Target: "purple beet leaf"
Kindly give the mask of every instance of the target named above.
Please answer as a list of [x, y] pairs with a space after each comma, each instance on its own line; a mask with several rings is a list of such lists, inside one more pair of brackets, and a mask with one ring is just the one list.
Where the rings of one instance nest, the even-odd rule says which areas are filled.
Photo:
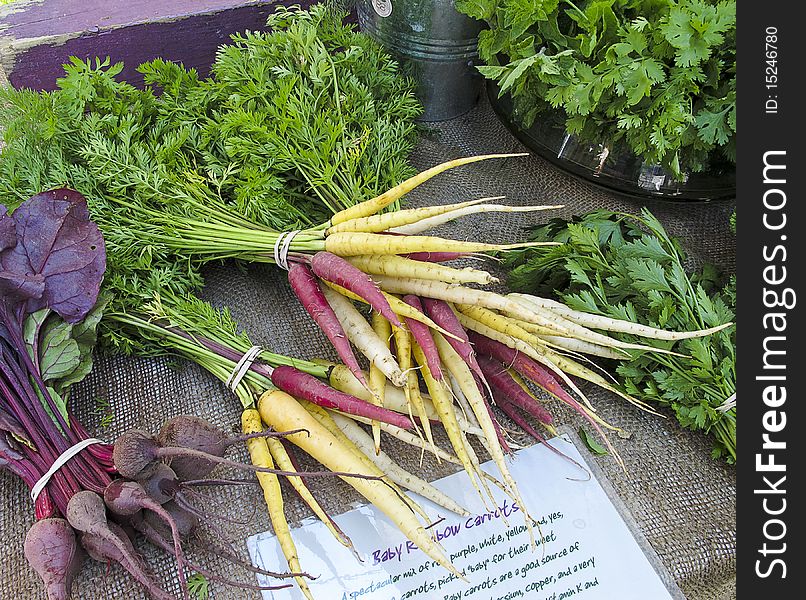
[[[75, 190], [59, 189], [39, 194], [22, 203], [9, 218], [4, 207], [0, 213], [0, 290], [3, 294], [6, 311], [12, 309], [9, 302], [25, 303], [23, 311], [27, 314], [43, 308], [50, 308], [70, 324], [80, 321], [95, 305], [106, 265], [104, 241], [99, 228], [90, 220], [85, 198]], [[13, 222], [14, 230], [9, 227], [9, 219]]]

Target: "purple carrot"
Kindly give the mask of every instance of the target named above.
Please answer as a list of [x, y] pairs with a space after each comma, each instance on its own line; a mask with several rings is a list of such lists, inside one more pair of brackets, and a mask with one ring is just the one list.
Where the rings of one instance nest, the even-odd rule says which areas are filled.
[[462, 325], [451, 307], [448, 303], [442, 300], [423, 297], [422, 301], [426, 314], [439, 326], [461, 339], [457, 339], [446, 336], [446, 340], [463, 359], [477, 376], [483, 379], [483, 374], [477, 362], [474, 349], [469, 340], [468, 333]]
[[474, 379], [484, 401], [485, 407], [489, 415], [496, 433], [497, 438], [502, 449], [507, 454], [512, 456], [513, 452], [506, 439], [502, 428], [493, 411], [487, 393], [485, 393], [486, 381], [483, 384], [478, 376], [474, 376]]
[[354, 353], [352, 347], [340, 322], [322, 292], [316, 277], [309, 266], [303, 263], [293, 263], [288, 272], [288, 279], [293, 291], [305, 309], [328, 338], [341, 359], [364, 387], [368, 389], [368, 384]]
[[[471, 331], [469, 336], [478, 353], [492, 357], [511, 367], [522, 376], [570, 407], [589, 422], [603, 440], [608, 447], [612, 449], [612, 445], [598, 423], [582, 405], [561, 386], [559, 381], [554, 373], [530, 357], [495, 340]], [[614, 454], [618, 454], [613, 449]]]
[[[425, 356], [428, 367], [435, 380], [441, 381], [444, 378], [441, 370], [441, 363], [438, 351], [428, 326], [411, 318], [405, 317], [404, 320], [414, 339], [419, 346]], [[402, 298], [404, 302], [422, 313], [424, 312], [422, 304], [419, 297], [409, 294]]]
[[365, 273], [341, 257], [327, 251], [319, 251], [311, 259], [311, 270], [315, 275], [350, 291], [367, 301], [372, 308], [383, 316], [396, 327], [402, 327], [400, 320], [391, 308], [387, 300], [376, 283]]
[[498, 341], [471, 331], [469, 337], [477, 352], [495, 358], [513, 369], [548, 393], [571, 406], [579, 406], [578, 402], [561, 386], [558, 380], [552, 372], [530, 357]]
[[517, 406], [504, 398], [497, 405], [511, 420], [525, 432], [532, 437], [539, 443], [545, 443], [546, 439], [536, 430], [532, 426], [519, 410]]
[[481, 367], [485, 374], [486, 379], [497, 394], [508, 400], [534, 417], [539, 421], [548, 425], [552, 424], [553, 418], [531, 395], [526, 392], [507, 370], [507, 366], [495, 359], [481, 355], [477, 358]]
[[388, 409], [380, 407], [330, 387], [315, 377], [289, 366], [278, 366], [273, 369], [271, 376], [272, 383], [280, 389], [292, 396], [304, 399], [323, 407], [391, 424], [406, 429], [411, 429], [413, 425], [412, 421], [406, 416]]
[[548, 443], [544, 436], [543, 436], [533, 428], [526, 418], [522, 415], [517, 406], [505, 400], [498, 404], [499, 408], [518, 426], [525, 432], [532, 437], [539, 443], [541, 443], [553, 453], [570, 462], [585, 472], [588, 476], [586, 480], [590, 479], [591, 475], [590, 471], [577, 461]]

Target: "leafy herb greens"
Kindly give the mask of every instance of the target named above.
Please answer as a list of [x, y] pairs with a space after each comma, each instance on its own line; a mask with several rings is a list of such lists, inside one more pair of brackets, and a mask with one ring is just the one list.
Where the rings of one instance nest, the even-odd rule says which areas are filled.
[[159, 96], [115, 79], [123, 67], [107, 61], [83, 62], [74, 58], [52, 94], [0, 89], [0, 130], [5, 130], [0, 165], [0, 201], [12, 206], [42, 190], [67, 185], [87, 197], [95, 220], [103, 227], [103, 220], [94, 208], [99, 203], [165, 208], [192, 217], [198, 212], [192, 201], [219, 201], [252, 222], [283, 231], [320, 225], [332, 212], [374, 196], [414, 173], [406, 160], [416, 138], [414, 119], [422, 112], [414, 94], [414, 82], [398, 74], [397, 66], [377, 43], [341, 24], [343, 15], [322, 4], [308, 10], [281, 7], [270, 19], [271, 33], [246, 33], [220, 49], [208, 80], [176, 64], [156, 60], [138, 67], [148, 83], [161, 90]]
[[[147, 305], [159, 297], [167, 309], [202, 287], [199, 268], [205, 261], [235, 256], [252, 260], [268, 260], [278, 231], [319, 226], [335, 211], [381, 193], [414, 172], [406, 160], [415, 140], [415, 118], [421, 113], [412, 81], [399, 75], [396, 65], [377, 43], [342, 23], [343, 14], [324, 4], [303, 9], [279, 7], [269, 21], [271, 33], [246, 33], [220, 49], [208, 80], [178, 65], [158, 60], [139, 66], [147, 82], [161, 91], [138, 89], [117, 79], [122, 67], [101, 60], [70, 63], [55, 92], [0, 89], [0, 123], [4, 144], [0, 152], [0, 201], [12, 207], [38, 191], [67, 185], [86, 197], [92, 217], [104, 233], [109, 265], [104, 287], [115, 292], [103, 329], [106, 342], [127, 352], [164, 354], [166, 345], [116, 325], [112, 315], [143, 316]], [[210, 316], [196, 303], [184, 307], [204, 325]], [[293, 239], [295, 246], [307, 244], [316, 236], [304, 232]]]
[[[568, 221], [556, 219], [534, 229], [531, 237], [536, 241], [563, 242], [557, 246], [528, 249], [511, 254], [507, 261], [510, 271], [509, 284], [514, 290], [546, 296], [558, 295], [569, 308], [676, 331], [703, 329], [735, 321], [735, 278], [724, 288], [715, 268], [707, 264], [691, 274], [684, 269], [686, 256], [679, 242], [668, 235], [661, 223], [645, 208], [639, 216], [598, 210]], [[736, 409], [725, 404], [736, 392], [735, 349], [735, 326], [703, 338], [694, 338], [677, 342], [665, 342], [622, 334], [609, 334], [626, 341], [643, 343], [680, 352], [686, 357], [635, 351], [631, 360], [619, 362], [616, 372], [624, 391], [633, 396], [671, 406], [681, 426], [709, 431], [716, 440], [714, 456], [726, 456], [731, 463], [736, 459]]]
[[485, 65], [478, 67], [485, 77], [497, 83], [500, 93], [512, 95], [514, 119], [526, 129], [550, 107], [563, 110], [568, 131], [587, 141], [607, 144], [623, 140], [633, 152], [652, 163], [661, 164], [678, 177], [684, 170], [701, 171], [716, 163], [735, 162], [736, 102], [735, 34], [736, 0], [583, 0], [576, 3], [566, 0], [456, 0], [458, 10], [489, 25], [479, 36], [478, 51]]
[[[159, 60], [139, 66], [147, 82], [161, 91], [138, 89], [117, 79], [122, 67], [105, 61], [72, 61], [55, 92], [0, 89], [0, 123], [4, 144], [0, 152], [0, 201], [12, 208], [37, 191], [66, 185], [85, 196], [93, 219], [104, 233], [108, 263], [104, 286], [112, 295], [100, 327], [104, 345], [139, 355], [183, 355], [224, 379], [250, 344], [227, 314], [192, 296], [203, 286], [199, 268], [206, 261], [235, 256], [252, 260], [271, 260], [271, 247], [280, 230], [314, 227], [294, 238], [294, 246], [322, 243], [322, 224], [332, 212], [379, 194], [413, 173], [406, 159], [415, 139], [415, 118], [420, 112], [412, 81], [400, 76], [394, 63], [378, 44], [342, 23], [343, 14], [322, 3], [307, 10], [280, 7], [270, 19], [271, 33], [246, 33], [220, 49], [210, 78], [204, 79], [178, 65]], [[272, 364], [288, 364], [292, 359], [264, 351], [262, 359]], [[294, 365], [321, 376], [325, 368], [298, 360]], [[244, 403], [252, 399], [242, 385], [238, 393]]]

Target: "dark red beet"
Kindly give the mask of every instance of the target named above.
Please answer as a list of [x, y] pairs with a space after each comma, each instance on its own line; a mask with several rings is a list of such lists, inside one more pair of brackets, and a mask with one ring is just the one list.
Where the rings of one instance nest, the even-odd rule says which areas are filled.
[[117, 438], [113, 447], [113, 462], [119, 474], [125, 478], [132, 479], [148, 477], [156, 468], [158, 461], [157, 453], [159, 445], [155, 437], [147, 432], [139, 430], [130, 430]]
[[[181, 507], [173, 500], [163, 504], [162, 507], [171, 517], [176, 524], [179, 532], [182, 538], [186, 538], [194, 532], [198, 526], [199, 522], [198, 517]], [[148, 510], [143, 512], [143, 518], [147, 522], [162, 535], [166, 538], [171, 537], [171, 530], [166, 527], [166, 522], [152, 511]]]
[[83, 555], [74, 530], [64, 518], [49, 518], [35, 522], [26, 535], [24, 546], [24, 553], [30, 565], [43, 580], [48, 600], [68, 600], [74, 578], [80, 569], [83, 559]]
[[159, 503], [164, 504], [172, 499], [180, 487], [180, 483], [175, 473], [171, 467], [164, 463], [159, 463], [149, 477], [143, 478], [138, 480], [150, 497]]
[[[118, 437], [113, 447], [113, 458], [115, 467], [120, 475], [131, 480], [146, 478], [153, 474], [162, 460], [172, 460], [179, 457], [197, 460], [198, 469], [194, 473], [203, 472], [211, 462], [217, 465], [222, 465], [252, 472], [263, 472], [286, 476], [323, 476], [328, 477], [337, 476], [370, 479], [379, 479], [379, 477], [330, 471], [319, 471], [291, 472], [241, 463], [193, 449], [180, 447], [161, 447], [154, 436], [139, 430], [131, 430]], [[207, 474], [197, 474], [190, 479], [201, 479]]]
[[[157, 435], [157, 440], [160, 446], [189, 448], [217, 456], [223, 457], [229, 445], [227, 434], [204, 419], [190, 415], [185, 415], [169, 419], [164, 423]], [[175, 457], [170, 460], [171, 467], [179, 479], [197, 478], [206, 476], [213, 470], [216, 465], [213, 461], [204, 461], [194, 458]]]
[[[227, 449], [234, 444], [260, 437], [281, 437], [295, 432], [282, 432], [266, 431], [243, 435], [230, 435], [202, 418], [192, 415], [182, 415], [166, 420], [157, 435], [157, 441], [161, 447], [177, 447], [193, 449], [219, 457], [223, 457]], [[172, 458], [170, 464], [179, 479], [199, 478], [199, 459]], [[208, 474], [216, 464], [211, 463]]]
[[174, 554], [177, 560], [178, 578], [183, 591], [187, 588], [186, 579], [183, 568], [184, 558], [181, 546], [181, 534], [176, 523], [168, 512], [156, 500], [152, 499], [138, 482], [118, 479], [111, 482], [104, 491], [104, 502], [111, 512], [121, 516], [131, 516], [143, 510], [150, 510], [162, 519], [169, 525], [174, 545]]
[[160, 588], [137, 553], [123, 528], [111, 521], [108, 525], [108, 534], [85, 532], [81, 534], [80, 541], [82, 546], [92, 558], [100, 562], [117, 562], [143, 586], [154, 600], [176, 600], [175, 597]]

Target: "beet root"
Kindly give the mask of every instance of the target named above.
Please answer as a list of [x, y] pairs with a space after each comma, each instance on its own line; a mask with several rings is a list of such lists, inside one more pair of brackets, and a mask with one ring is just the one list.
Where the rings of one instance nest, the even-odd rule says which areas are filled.
[[[174, 500], [162, 504], [162, 508], [169, 514], [176, 524], [179, 532], [183, 539], [191, 535], [197, 528], [199, 524], [199, 520], [197, 516], [179, 506]], [[165, 520], [152, 511], [147, 510], [143, 512], [143, 519], [153, 528], [166, 538], [170, 538], [172, 535], [171, 529], [167, 526]]]
[[113, 542], [110, 537], [89, 532], [82, 533], [80, 538], [82, 546], [92, 558], [100, 562], [108, 562], [113, 561], [118, 563], [137, 581], [142, 585], [154, 600], [176, 600], [173, 596], [160, 588], [136, 551], [128, 537], [121, 527], [115, 523], [108, 523], [109, 535], [117, 539], [117, 542]]
[[308, 471], [302, 472], [288, 471], [242, 463], [190, 448], [170, 446], [161, 447], [155, 436], [139, 430], [129, 430], [118, 437], [114, 445], [113, 454], [114, 465], [120, 475], [130, 480], [146, 478], [153, 474], [162, 460], [188, 459], [193, 466], [192, 472], [197, 474], [190, 479], [199, 479], [198, 473], [207, 473], [209, 463], [231, 467], [246, 471], [270, 473], [277, 475], [306, 477], [315, 476], [333, 477], [337, 476], [367, 479], [380, 479], [380, 477], [360, 474], [329, 471]]
[[[217, 456], [223, 457], [229, 445], [227, 434], [204, 419], [190, 415], [183, 415], [166, 420], [157, 435], [157, 440], [160, 446], [189, 448]], [[215, 463], [194, 458], [177, 457], [171, 459], [170, 465], [179, 479], [206, 477], [216, 467]]]
[[152, 498], [148, 494], [141, 484], [135, 481], [128, 481], [120, 479], [116, 479], [109, 484], [104, 491], [104, 502], [111, 512], [121, 516], [131, 516], [143, 510], [149, 510], [161, 518], [170, 528], [174, 546], [174, 554], [177, 560], [178, 578], [183, 591], [187, 589], [187, 581], [183, 570], [184, 557], [181, 545], [181, 534], [176, 523], [170, 514], [164, 509], [162, 505]]
[[[108, 521], [104, 499], [95, 492], [86, 490], [75, 493], [68, 503], [66, 513], [67, 519], [71, 526], [89, 537], [94, 550], [104, 550], [103, 554], [119, 563], [153, 594], [163, 592], [149, 577], [143, 578], [144, 569], [142, 565], [142, 561], [125, 532], [118, 524]], [[183, 590], [186, 599], [188, 596], [186, 586]], [[82, 543], [86, 549], [87, 544]]]
[[[202, 418], [191, 415], [181, 415], [166, 420], [157, 435], [157, 442], [162, 447], [177, 447], [195, 450], [221, 458], [230, 446], [257, 437], [279, 437], [295, 432], [287, 432], [283, 433], [268, 431], [252, 434], [234, 436], [229, 434]], [[212, 461], [205, 461], [197, 457], [179, 457], [170, 458], [170, 466], [180, 480], [198, 479], [207, 477], [215, 467], [216, 463]]]
[[148, 477], [138, 479], [138, 481], [143, 487], [150, 497], [160, 504], [164, 504], [173, 498], [180, 488], [180, 483], [178, 478], [172, 468], [168, 465], [164, 463], [158, 463], [153, 472]]
[[24, 554], [30, 565], [43, 580], [48, 600], [68, 600], [73, 580], [80, 569], [83, 561], [83, 555], [74, 530], [64, 518], [49, 518], [35, 522], [26, 535], [24, 546]]

